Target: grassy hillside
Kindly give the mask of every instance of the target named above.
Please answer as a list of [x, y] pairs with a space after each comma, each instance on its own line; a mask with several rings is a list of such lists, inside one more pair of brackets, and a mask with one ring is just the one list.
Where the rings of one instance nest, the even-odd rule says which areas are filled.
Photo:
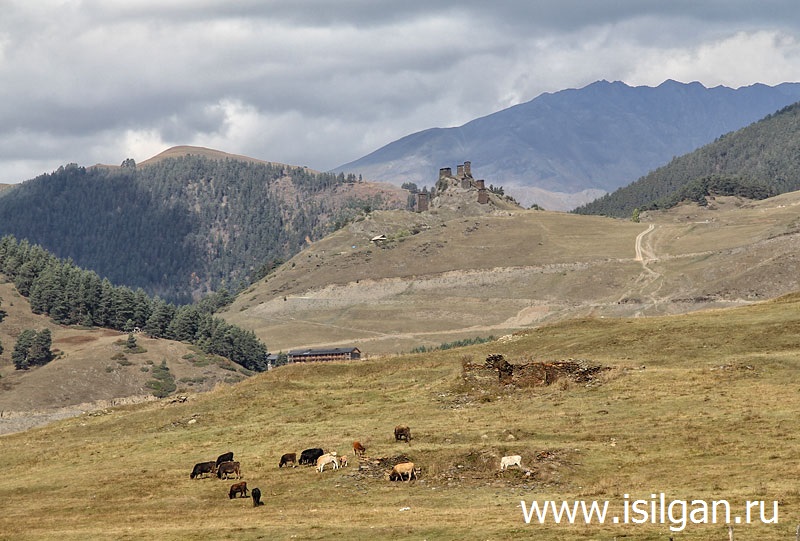
[[[27, 299], [19, 295], [11, 282], [5, 282], [0, 275], [0, 308], [8, 313], [0, 325], [0, 340], [4, 349], [0, 359], [0, 434], [21, 430], [50, 420], [117, 403], [126, 403], [152, 399], [157, 389], [150, 387], [157, 382], [155, 376], [163, 362], [175, 385], [174, 394], [208, 391], [221, 384], [239, 382], [251, 373], [228, 360], [218, 356], [207, 354], [188, 344], [170, 340], [149, 338], [142, 334], [135, 335], [138, 350], [131, 352], [126, 346], [127, 334], [108, 329], [58, 325], [46, 316], [33, 314]], [[47, 365], [27, 370], [15, 370], [11, 358], [17, 338], [24, 329], [50, 330], [52, 334], [52, 350], [57, 356]]]
[[[623, 503], [664, 493], [669, 500], [728, 500], [736, 516], [747, 499], [768, 501], [766, 519], [772, 516], [772, 501], [779, 502], [778, 524], [735, 524], [736, 539], [790, 539], [800, 518], [800, 493], [795, 485], [799, 397], [793, 380], [800, 363], [800, 295], [735, 309], [706, 311], [688, 315], [632, 319], [588, 318], [547, 326], [498, 342], [455, 351], [361, 361], [281, 367], [228, 388], [193, 396], [185, 403], [142, 404], [63, 421], [41, 429], [0, 438], [0, 496], [3, 502], [0, 531], [8, 539], [184, 539], [495, 539], [528, 538], [570, 540], [623, 538], [725, 540], [727, 526], [688, 524], [683, 532], [670, 532], [668, 524], [524, 524], [520, 500], [610, 500], [611, 509], [621, 516]], [[611, 367], [591, 386], [561, 379], [546, 388], [500, 387], [493, 375], [464, 378], [464, 363], [481, 364], [489, 353], [502, 353], [511, 363], [578, 359]], [[260, 487], [267, 505], [254, 509], [249, 500], [227, 498], [231, 481], [188, 478], [193, 464], [234, 450], [249, 487]], [[279, 455], [316, 445], [350, 455], [350, 467], [320, 474], [310, 468], [278, 469]], [[393, 484], [382, 478], [390, 462], [407, 456], [423, 469], [419, 481]], [[498, 473], [499, 457], [518, 453], [534, 474], [528, 478], [516, 470]], [[369, 457], [359, 469], [349, 448], [355, 438], [365, 443]], [[398, 422], [411, 425], [411, 444], [393, 442], [392, 429]]]
[[[400, 353], [476, 337], [500, 336], [553, 321], [590, 315], [611, 317], [673, 314], [713, 307], [736, 306], [781, 295], [800, 288], [795, 267], [800, 258], [800, 230], [797, 216], [800, 192], [756, 202], [734, 197], [719, 197], [706, 206], [682, 205], [667, 211], [644, 213], [641, 223], [600, 217], [541, 211], [498, 211], [493, 213], [465, 215], [438, 209], [428, 213], [377, 212], [306, 248], [272, 274], [243, 292], [221, 317], [244, 328], [253, 330], [273, 351], [310, 346], [355, 345], [368, 354]], [[370, 242], [377, 235], [384, 235], [387, 240]]]
[[635, 209], [659, 209], [670, 208], [687, 199], [704, 204], [706, 195], [742, 195], [753, 198], [761, 198], [800, 189], [800, 155], [797, 142], [800, 135], [800, 103], [796, 103], [736, 132], [727, 134], [691, 153], [675, 158], [668, 164], [657, 169], [633, 183], [574, 210], [582, 214], [598, 214], [628, 218]]

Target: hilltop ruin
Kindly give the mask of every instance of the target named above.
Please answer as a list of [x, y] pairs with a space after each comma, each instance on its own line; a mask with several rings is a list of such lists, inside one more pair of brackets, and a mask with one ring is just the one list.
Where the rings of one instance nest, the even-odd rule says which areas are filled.
[[493, 193], [486, 188], [484, 179], [475, 179], [472, 174], [471, 161], [466, 161], [458, 166], [455, 175], [450, 167], [440, 168], [437, 182], [432, 193], [425, 192], [417, 193], [416, 208], [417, 212], [425, 212], [435, 208], [445, 207], [460, 210], [467, 207], [476, 206], [482, 210], [520, 208], [512, 198]]

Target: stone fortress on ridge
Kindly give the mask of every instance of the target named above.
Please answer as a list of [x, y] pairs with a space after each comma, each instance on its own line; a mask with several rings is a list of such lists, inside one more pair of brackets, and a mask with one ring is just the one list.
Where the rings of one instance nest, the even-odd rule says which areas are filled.
[[456, 175], [452, 174], [452, 168], [448, 167], [440, 168], [437, 182], [432, 193], [420, 192], [416, 193], [416, 212], [424, 212], [443, 207], [460, 209], [466, 206], [476, 206], [485, 210], [491, 210], [487, 207], [507, 209], [519, 207], [512, 198], [490, 192], [486, 187], [484, 179], [473, 179], [470, 160], [463, 163], [457, 166]]

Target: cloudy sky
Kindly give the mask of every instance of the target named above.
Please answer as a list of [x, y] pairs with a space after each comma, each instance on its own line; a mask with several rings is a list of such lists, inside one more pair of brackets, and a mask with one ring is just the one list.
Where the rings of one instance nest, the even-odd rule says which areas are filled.
[[455, 126], [549, 92], [581, 87], [601, 79], [654, 87], [667, 79], [737, 88], [759, 82], [771, 85], [800, 79], [800, 21], [795, 0], [400, 0], [0, 0], [0, 182], [20, 182], [70, 162], [118, 164], [130, 157], [140, 162], [174, 145], [188, 144], [323, 170], [349, 162], [403, 136], [426, 128]]

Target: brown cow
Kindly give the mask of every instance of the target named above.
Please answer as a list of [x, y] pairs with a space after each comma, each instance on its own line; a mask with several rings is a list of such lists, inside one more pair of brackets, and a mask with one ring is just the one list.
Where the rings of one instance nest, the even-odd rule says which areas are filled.
[[232, 499], [238, 494], [242, 497], [248, 497], [248, 493], [247, 486], [246, 482], [240, 482], [235, 484], [231, 485], [229, 492], [229, 498]]
[[401, 463], [394, 466], [389, 475], [389, 481], [402, 481], [406, 475], [408, 477], [408, 482], [410, 482], [412, 478], [417, 478], [416, 473], [415, 466], [413, 462], [404, 462], [406, 463]]
[[403, 425], [399, 425], [394, 428], [394, 433], [396, 441], [404, 440], [407, 442], [409, 442], [411, 438], [410, 431], [410, 427]]
[[353, 444], [353, 450], [355, 455], [361, 457], [365, 455], [366, 449], [359, 441], [354, 441]]
[[241, 479], [240, 464], [238, 461], [228, 461], [220, 464], [217, 468], [217, 477], [221, 479], [228, 479], [231, 474], [235, 476], [236, 479]]
[[283, 466], [287, 466], [291, 463], [293, 467], [297, 467], [296, 453], [285, 453], [281, 458], [279, 464], [279, 468], [282, 468]]

